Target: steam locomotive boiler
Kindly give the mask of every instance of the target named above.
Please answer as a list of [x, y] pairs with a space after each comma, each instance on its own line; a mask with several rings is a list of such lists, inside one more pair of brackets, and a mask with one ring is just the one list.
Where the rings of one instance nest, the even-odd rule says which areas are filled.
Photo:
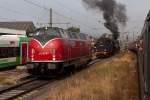
[[28, 54], [28, 61], [27, 68], [29, 73], [33, 75], [46, 75], [57, 74], [61, 73], [67, 68], [71, 68], [73, 69], [83, 64], [87, 64], [91, 59], [91, 43], [89, 37], [85, 34], [82, 33], [68, 32], [60, 28], [53, 28], [48, 27], [44, 28], [41, 28], [36, 31], [33, 35], [29, 43]]
[[109, 57], [118, 52], [119, 52], [120, 49], [119, 42], [115, 40], [108, 38], [101, 37], [103, 38], [99, 38], [95, 44], [96, 50], [95, 49], [96, 53], [96, 57], [99, 58], [104, 58]]

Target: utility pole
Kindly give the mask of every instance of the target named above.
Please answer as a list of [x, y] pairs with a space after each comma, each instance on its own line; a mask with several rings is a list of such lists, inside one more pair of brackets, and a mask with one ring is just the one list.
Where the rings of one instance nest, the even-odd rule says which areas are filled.
[[134, 39], [135, 36], [133, 31], [133, 42], [135, 38]]
[[67, 30], [69, 28], [69, 24], [71, 23], [66, 23]]
[[51, 7], [49, 10], [49, 23], [36, 23], [41, 26], [42, 25], [47, 25], [47, 24], [51, 27], [53, 27], [53, 24], [65, 24], [68, 29], [70, 23], [69, 22], [65, 23], [53, 23], [53, 11]]
[[53, 27], [53, 23], [52, 20], [53, 22], [52, 18], [53, 20], [52, 16], [53, 18], [52, 13], [52, 8], [50, 8], [50, 27]]
[[126, 39], [126, 48], [125, 48], [128, 52], [129, 42], [129, 36], [127, 32]]

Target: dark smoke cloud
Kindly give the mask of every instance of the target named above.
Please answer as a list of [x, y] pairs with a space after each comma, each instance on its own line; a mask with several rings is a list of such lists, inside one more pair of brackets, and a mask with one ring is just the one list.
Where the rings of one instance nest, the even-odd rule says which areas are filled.
[[88, 5], [88, 7], [92, 8], [93, 9], [98, 9], [98, 10], [103, 12], [103, 17], [105, 20], [104, 26], [112, 32], [113, 34], [114, 39], [117, 39], [119, 36], [119, 24], [124, 25], [126, 25], [127, 19], [126, 13], [126, 9], [124, 5], [116, 2], [115, 0], [83, 0], [84, 3]]

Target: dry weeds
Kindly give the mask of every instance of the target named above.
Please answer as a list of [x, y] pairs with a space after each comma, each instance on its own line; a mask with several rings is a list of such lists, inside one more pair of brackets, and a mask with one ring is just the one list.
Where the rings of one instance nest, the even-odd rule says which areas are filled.
[[94, 65], [82, 72], [73, 76], [69, 79], [64, 81], [60, 86], [49, 91], [49, 100], [139, 100], [138, 95], [138, 79], [136, 67], [136, 62], [135, 58], [136, 58], [134, 54], [130, 52], [127, 52], [114, 57], [111, 59], [100, 62]]
[[11, 79], [13, 78], [4, 77], [6, 76], [1, 76], [0, 79], [0, 85], [11, 85], [16, 84], [16, 80]]

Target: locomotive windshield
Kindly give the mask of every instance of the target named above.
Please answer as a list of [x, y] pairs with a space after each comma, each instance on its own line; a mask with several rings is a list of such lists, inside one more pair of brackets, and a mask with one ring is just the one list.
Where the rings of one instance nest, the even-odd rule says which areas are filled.
[[35, 32], [36, 33], [32, 35], [35, 36], [39, 36], [47, 34], [48, 35], [60, 37], [61, 36], [59, 30], [50, 28], [48, 29], [40, 29]]
[[43, 45], [50, 40], [56, 38], [60, 38], [61, 37], [60, 30], [58, 29], [54, 29], [56, 28], [52, 29], [54, 28], [41, 28], [43, 29], [38, 29], [33, 35], [33, 37], [42, 43]]

